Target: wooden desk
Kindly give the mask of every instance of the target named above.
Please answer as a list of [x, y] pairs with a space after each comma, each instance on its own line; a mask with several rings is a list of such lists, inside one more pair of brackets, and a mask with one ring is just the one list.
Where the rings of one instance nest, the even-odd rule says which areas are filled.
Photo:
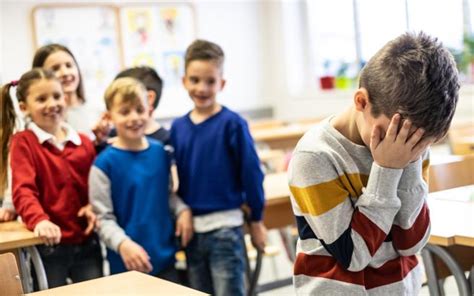
[[306, 124], [291, 124], [279, 127], [264, 129], [253, 130], [251, 133], [255, 142], [260, 143], [264, 143], [272, 149], [294, 149], [294, 148], [299, 140], [309, 129], [315, 125], [315, 123], [310, 123]]
[[20, 248], [25, 247], [37, 245], [43, 243], [41, 238], [35, 236], [31, 231], [27, 230], [24, 224], [15, 220], [10, 222], [6, 222], [0, 223], [0, 252], [4, 252], [9, 251]]
[[51, 289], [25, 295], [37, 296], [48, 295], [48, 296], [79, 295], [152, 295], [205, 295], [207, 294], [195, 290], [136, 271], [127, 272], [101, 278], [78, 283]]
[[19, 264], [22, 277], [23, 287], [25, 291], [29, 291], [29, 287], [26, 285], [29, 275], [25, 274], [25, 264], [23, 257], [20, 253], [20, 249], [23, 249], [31, 255], [33, 265], [35, 269], [40, 289], [47, 289], [48, 286], [46, 276], [42, 262], [38, 252], [34, 246], [36, 245], [43, 244], [43, 242], [41, 238], [35, 236], [32, 232], [27, 229], [23, 223], [16, 221], [9, 222], [0, 223], [0, 253], [13, 252]]
[[[443, 288], [439, 283], [438, 279], [443, 278], [451, 274], [453, 274], [461, 295], [470, 295], [474, 288], [474, 278], [471, 278], [471, 283], [465, 278], [464, 271], [469, 269], [472, 277], [474, 274], [474, 185], [461, 187], [430, 193], [428, 199], [428, 204], [430, 209], [431, 231], [429, 242], [422, 251], [422, 255], [428, 280], [428, 284], [431, 295], [440, 295]], [[444, 262], [440, 265], [440, 258]], [[436, 254], [436, 259], [432, 256]]]
[[271, 174], [265, 175], [264, 183], [264, 187], [266, 202], [264, 217], [264, 224], [268, 229], [281, 228], [290, 225], [295, 224], [295, 220], [292, 209], [290, 199], [290, 193], [286, 171], [282, 173]]
[[431, 227], [431, 236], [429, 242], [430, 243], [442, 246], [458, 245], [474, 247], [474, 185], [435, 192], [429, 194], [428, 203], [430, 211]]

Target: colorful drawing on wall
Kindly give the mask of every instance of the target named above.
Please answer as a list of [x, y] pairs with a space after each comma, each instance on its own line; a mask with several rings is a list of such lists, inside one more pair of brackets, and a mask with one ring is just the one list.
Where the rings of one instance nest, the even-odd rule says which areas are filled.
[[184, 75], [184, 51], [171, 51], [169, 52], [163, 52], [163, 60], [164, 70], [163, 74], [168, 80], [165, 82], [168, 83], [172, 86], [180, 85], [182, 76]]
[[168, 8], [164, 8], [160, 10], [160, 16], [165, 25], [165, 27], [170, 35], [174, 35], [175, 33], [175, 24], [178, 13], [178, 10], [174, 7], [170, 7]]
[[[128, 5], [120, 9], [120, 13], [122, 26], [122, 37], [124, 52], [124, 63], [126, 67], [141, 65], [148, 65], [154, 67], [163, 78], [165, 88], [173, 88], [180, 87], [181, 76], [184, 71], [183, 53], [186, 48], [195, 38], [194, 23], [194, 18], [191, 5], [187, 4], [174, 4], [176, 5], [154, 3], [153, 5], [144, 5], [138, 6]], [[137, 42], [137, 32], [146, 32], [146, 42]]]
[[[36, 8], [33, 14], [36, 48], [51, 43], [59, 43], [68, 47], [76, 57], [82, 73], [87, 97], [93, 108], [99, 110], [103, 110], [103, 102], [101, 98], [105, 89], [114, 76], [121, 68], [120, 48], [118, 36], [118, 24], [114, 8], [107, 6], [82, 6], [78, 7], [62, 6], [55, 7], [49, 6]], [[77, 22], [71, 22], [72, 19], [81, 21], [79, 26]]]
[[144, 8], [142, 9], [136, 9], [127, 11], [127, 23], [129, 31], [137, 36], [138, 43], [142, 45], [142, 46], [146, 46], [148, 42], [149, 36], [149, 32], [151, 31], [152, 21], [152, 13], [150, 9]]
[[143, 52], [145, 53], [140, 53], [135, 56], [133, 61], [132, 62], [132, 66], [137, 66], [144, 65], [152, 67], [154, 67], [154, 62], [152, 54], [147, 53]]

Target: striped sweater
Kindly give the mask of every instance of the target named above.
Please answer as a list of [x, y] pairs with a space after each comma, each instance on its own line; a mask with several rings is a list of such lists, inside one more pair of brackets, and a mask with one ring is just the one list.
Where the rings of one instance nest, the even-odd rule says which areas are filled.
[[306, 133], [299, 142], [294, 152], [288, 172], [292, 206], [296, 218], [299, 234], [297, 246], [297, 255], [294, 267], [294, 283], [297, 294], [338, 295], [416, 295], [421, 287], [421, 269], [415, 255], [428, 241], [430, 230], [429, 210], [426, 203], [427, 191], [426, 174], [429, 163], [427, 152], [419, 161], [410, 164], [404, 169], [391, 169], [380, 167], [374, 162], [369, 149], [351, 142], [330, 125], [329, 118]]

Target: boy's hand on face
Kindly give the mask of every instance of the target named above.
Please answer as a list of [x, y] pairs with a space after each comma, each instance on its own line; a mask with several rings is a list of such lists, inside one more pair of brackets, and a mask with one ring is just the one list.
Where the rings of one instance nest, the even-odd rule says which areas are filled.
[[181, 239], [181, 245], [182, 247], [186, 247], [189, 242], [192, 238], [193, 234], [193, 228], [192, 213], [190, 209], [186, 209], [186, 210], [181, 211], [178, 216], [176, 223], [176, 227], [175, 236], [179, 237], [180, 235]]
[[263, 252], [264, 252], [266, 242], [267, 232], [266, 228], [262, 222], [252, 222], [250, 225], [250, 232], [252, 245], [257, 249]]
[[150, 258], [146, 251], [139, 245], [130, 239], [126, 239], [120, 244], [118, 249], [127, 270], [134, 270], [146, 273], [152, 272], [153, 267], [150, 261]]
[[97, 217], [93, 211], [92, 208], [93, 207], [89, 204], [80, 209], [78, 212], [77, 216], [80, 217], [85, 217], [87, 220], [87, 227], [85, 231], [84, 232], [85, 235], [89, 235], [94, 229], [96, 227], [98, 227], [98, 222]]
[[373, 127], [370, 143], [370, 149], [375, 162], [382, 167], [398, 169], [404, 168], [411, 162], [417, 160], [420, 156], [428, 147], [433, 142], [433, 138], [430, 137], [422, 139], [424, 132], [423, 128], [417, 128], [410, 136], [410, 129], [412, 125], [408, 119], [404, 121], [399, 131], [398, 130], [401, 118], [399, 114], [395, 114], [392, 118], [386, 133], [384, 137], [382, 137], [380, 128], [377, 126]]
[[59, 227], [55, 224], [48, 220], [44, 220], [38, 223], [37, 223], [34, 229], [34, 234], [39, 237], [41, 237], [46, 245], [51, 246], [59, 243], [61, 238], [61, 231]]
[[0, 222], [3, 222], [10, 221], [14, 220], [17, 216], [14, 210], [9, 209], [5, 208], [0, 208]]

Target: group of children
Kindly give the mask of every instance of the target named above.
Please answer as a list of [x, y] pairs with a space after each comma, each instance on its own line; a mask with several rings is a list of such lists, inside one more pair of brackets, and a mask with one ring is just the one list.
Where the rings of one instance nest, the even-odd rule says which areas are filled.
[[[225, 86], [223, 75], [224, 54], [220, 46], [208, 41], [196, 40], [186, 50], [183, 84], [194, 104], [193, 110], [174, 121], [170, 133], [158, 125], [151, 117], [161, 95], [162, 81], [153, 69], [144, 66], [121, 72], [105, 92], [106, 114], [94, 128], [95, 142], [76, 132], [69, 120], [68, 108], [80, 106], [84, 101], [79, 70], [72, 53], [60, 45], [45, 46], [50, 49], [35, 59], [34, 69], [2, 88], [2, 184], [8, 183], [7, 163], [11, 164], [11, 188], [15, 209], [29, 228], [44, 239], [45, 245], [39, 247], [50, 287], [65, 284], [66, 277], [79, 281], [102, 275], [102, 261], [98, 237], [106, 244], [111, 274], [134, 269], [175, 281], [174, 256], [178, 244], [185, 248], [190, 287], [216, 295], [244, 295], [243, 204], [250, 207], [250, 232], [253, 244], [263, 251], [267, 232], [261, 221], [264, 207], [263, 176], [247, 123], [239, 115], [216, 102], [216, 96]], [[429, 160], [429, 146], [444, 137], [452, 120], [458, 98], [459, 82], [455, 63], [450, 53], [435, 39], [423, 33], [407, 33], [387, 43], [362, 69], [359, 87], [348, 110], [328, 119], [305, 134], [296, 147], [288, 171], [291, 199], [299, 233], [294, 271], [294, 285], [298, 294], [414, 295], [421, 287], [420, 267], [415, 256], [428, 240], [430, 227], [426, 177]], [[15, 115], [10, 90], [15, 86], [19, 106], [27, 121], [25, 130], [14, 133]], [[0, 219], [13, 219], [14, 211], [3, 209]], [[108, 121], [115, 127], [111, 133]]]
[[[13, 220], [17, 213], [29, 229], [45, 240], [39, 248], [50, 288], [67, 284], [67, 277], [74, 282], [100, 277], [103, 273], [103, 261], [99, 239], [106, 245], [110, 274], [136, 269], [175, 282], [179, 281], [175, 267], [175, 254], [180, 247], [185, 248], [190, 286], [196, 289], [218, 295], [244, 295], [245, 254], [243, 232], [244, 217], [241, 207], [245, 202], [250, 208], [249, 230], [255, 247], [264, 250], [266, 231], [261, 221], [264, 205], [263, 174], [245, 119], [217, 103], [216, 96], [224, 87], [223, 71], [224, 53], [218, 45], [208, 41], [196, 40], [186, 51], [184, 85], [195, 105], [193, 110], [173, 123], [171, 133], [159, 125], [152, 117], [161, 97], [162, 80], [152, 68], [143, 66], [121, 71], [104, 93], [106, 112], [91, 130], [83, 129], [85, 99], [78, 65], [70, 50], [59, 44], [46, 45], [38, 50], [34, 57], [33, 68], [16, 81], [5, 84], [2, 89], [1, 180], [6, 193], [0, 215], [2, 221]], [[17, 118], [10, 90], [16, 88], [17, 101], [25, 122], [25, 129], [16, 128]], [[76, 130], [95, 135], [93, 140]]]

